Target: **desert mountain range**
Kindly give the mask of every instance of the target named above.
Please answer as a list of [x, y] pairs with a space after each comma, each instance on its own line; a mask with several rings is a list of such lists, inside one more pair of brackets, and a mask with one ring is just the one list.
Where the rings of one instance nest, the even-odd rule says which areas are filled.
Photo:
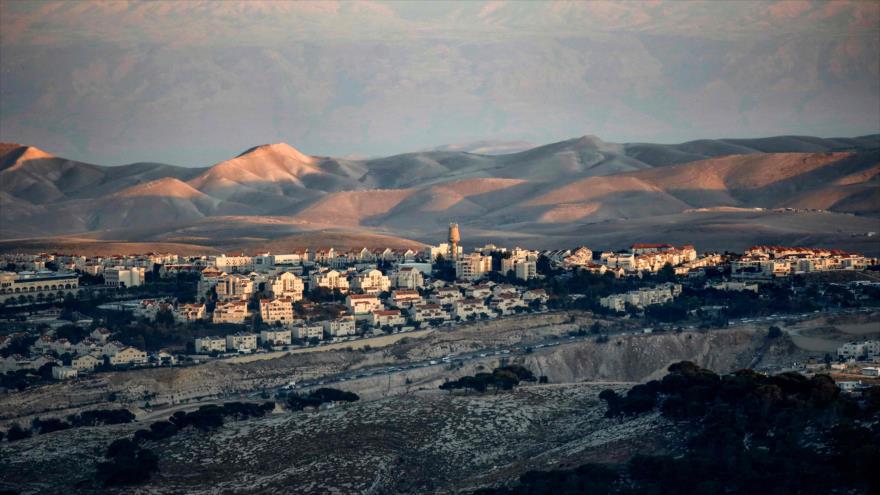
[[363, 160], [309, 156], [284, 143], [258, 146], [208, 168], [188, 168], [150, 162], [108, 167], [67, 160], [31, 146], [0, 144], [0, 236], [6, 249], [16, 245], [41, 246], [39, 239], [69, 239], [252, 248], [292, 239], [301, 244], [315, 244], [330, 233], [355, 245], [390, 237], [426, 242], [439, 242], [449, 221], [460, 222], [466, 242], [491, 241], [541, 247], [587, 244], [603, 248], [621, 247], [632, 241], [696, 242], [702, 249], [741, 249], [752, 242], [822, 244], [876, 253], [877, 238], [866, 237], [868, 231], [880, 231], [880, 134], [854, 138], [776, 137], [757, 139], [702, 140], [673, 145], [637, 143], [617, 144], [586, 136], [506, 154], [480, 154], [451, 148]]

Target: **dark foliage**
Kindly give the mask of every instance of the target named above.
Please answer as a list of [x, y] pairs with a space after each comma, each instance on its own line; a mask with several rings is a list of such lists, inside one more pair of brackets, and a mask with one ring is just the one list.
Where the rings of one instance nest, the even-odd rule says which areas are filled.
[[32, 430], [40, 434], [44, 434], [56, 431], [65, 430], [73, 427], [72, 425], [60, 419], [54, 418], [43, 420], [36, 418], [32, 422]]
[[106, 486], [120, 486], [137, 484], [145, 482], [158, 470], [158, 458], [151, 450], [141, 447], [133, 440], [125, 439], [119, 439], [109, 444], [105, 457], [109, 460], [97, 464], [97, 478]]
[[307, 407], [319, 407], [322, 403], [337, 402], [353, 402], [359, 400], [359, 396], [354, 393], [331, 388], [321, 388], [304, 395], [292, 394], [287, 397], [287, 404], [290, 409], [295, 410], [302, 410]]
[[448, 381], [439, 386], [440, 389], [450, 391], [464, 389], [474, 390], [478, 392], [485, 392], [488, 388], [492, 387], [498, 390], [508, 390], [512, 389], [522, 381], [534, 382], [538, 380], [531, 371], [519, 365], [510, 365], [497, 368], [490, 373], [478, 373], [472, 376], [465, 376], [453, 381]]
[[132, 422], [135, 418], [134, 414], [126, 409], [116, 409], [114, 410], [97, 410], [85, 411], [75, 415], [68, 416], [68, 421], [73, 427], [92, 426], [128, 423]]
[[860, 400], [842, 395], [830, 376], [818, 375], [808, 378], [796, 373], [766, 376], [747, 369], [721, 377], [688, 361], [672, 365], [666, 378], [633, 387], [623, 396], [609, 389], [599, 395], [608, 405], [608, 417], [635, 415], [655, 410], [678, 423], [682, 431], [690, 434], [684, 452], [679, 455], [636, 456], [616, 470], [598, 465], [586, 465], [573, 470], [526, 473], [516, 487], [481, 490], [481, 494], [558, 494], [579, 493], [619, 494], [748, 494], [757, 493], [782, 494], [877, 493], [880, 487], [876, 466], [880, 466], [880, 386], [869, 389]]
[[17, 441], [22, 439], [29, 438], [32, 434], [30, 430], [23, 429], [18, 425], [14, 423], [6, 433], [6, 437], [9, 442]]
[[18, 354], [23, 355], [28, 355], [30, 347], [38, 338], [36, 335], [31, 335], [27, 334], [23, 335], [19, 334], [10, 339], [10, 342], [0, 350], [0, 356], [7, 357]]

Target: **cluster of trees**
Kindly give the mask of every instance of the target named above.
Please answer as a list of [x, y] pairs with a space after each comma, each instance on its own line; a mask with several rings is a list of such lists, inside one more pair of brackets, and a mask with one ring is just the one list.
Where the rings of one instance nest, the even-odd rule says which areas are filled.
[[472, 376], [465, 376], [455, 380], [445, 382], [439, 386], [440, 389], [450, 391], [463, 389], [466, 390], [474, 390], [478, 392], [484, 392], [491, 387], [496, 390], [510, 390], [517, 386], [522, 381], [534, 382], [538, 380], [533, 373], [525, 367], [517, 365], [509, 365], [496, 368], [490, 373], [484, 372], [478, 373]]
[[746, 369], [722, 377], [687, 361], [671, 366], [666, 378], [633, 387], [624, 395], [607, 389], [600, 395], [608, 404], [608, 417], [636, 415], [656, 411], [674, 420], [687, 439], [682, 451], [667, 455], [637, 455], [621, 466], [587, 464], [579, 469], [525, 473], [516, 487], [482, 490], [479, 494], [549, 494], [586, 493], [609, 494], [659, 493], [668, 494], [702, 493], [707, 494], [794, 493], [811, 494], [840, 493], [876, 493], [880, 488], [880, 477], [876, 468], [880, 463], [880, 387], [869, 388], [860, 399], [843, 395], [829, 376], [821, 375], [808, 378], [796, 373], [767, 376]]
[[203, 431], [213, 430], [223, 425], [224, 418], [230, 417], [236, 420], [241, 420], [253, 417], [261, 417], [274, 409], [276, 403], [269, 401], [261, 404], [236, 402], [227, 402], [222, 405], [205, 405], [194, 411], [188, 413], [181, 411], [175, 413], [168, 419], [178, 430], [191, 426]]
[[300, 395], [295, 393], [289, 394], [286, 398], [287, 407], [295, 411], [299, 411], [309, 407], [318, 408], [322, 403], [339, 402], [354, 402], [359, 400], [359, 396], [355, 393], [332, 388], [320, 388], [305, 395]]
[[97, 464], [97, 479], [105, 486], [120, 486], [136, 484], [148, 480], [152, 474], [158, 470], [158, 456], [151, 450], [140, 445], [136, 441], [128, 439], [118, 439], [110, 444], [105, 454], [106, 461]]
[[0, 386], [6, 389], [22, 391], [28, 388], [53, 381], [51, 369], [58, 364], [50, 361], [35, 370], [30, 368], [21, 369], [8, 371], [4, 374], [0, 375]]
[[117, 486], [137, 484], [147, 481], [158, 469], [158, 458], [154, 452], [145, 446], [146, 442], [155, 442], [172, 437], [184, 428], [192, 427], [202, 431], [212, 431], [222, 426], [225, 418], [230, 417], [239, 420], [263, 416], [275, 408], [275, 402], [258, 403], [228, 402], [221, 405], [205, 405], [195, 411], [189, 412], [178, 411], [166, 420], [154, 422], [146, 429], [138, 429], [131, 438], [117, 439], [109, 445], [105, 454], [106, 461], [97, 465], [97, 479], [105, 486]]
[[17, 424], [13, 424], [5, 435], [8, 441], [14, 441], [30, 437], [34, 434], [44, 434], [67, 429], [86, 426], [111, 425], [129, 423], [133, 421], [136, 416], [126, 409], [106, 409], [85, 411], [67, 416], [66, 420], [57, 418], [41, 419], [37, 416], [32, 422], [30, 428], [24, 428]]
[[28, 334], [24, 334], [18, 333], [13, 336], [10, 339], [9, 343], [0, 350], [0, 356], [5, 357], [3, 358], [18, 354], [23, 355], [28, 355], [30, 348], [37, 339], [38, 335]]

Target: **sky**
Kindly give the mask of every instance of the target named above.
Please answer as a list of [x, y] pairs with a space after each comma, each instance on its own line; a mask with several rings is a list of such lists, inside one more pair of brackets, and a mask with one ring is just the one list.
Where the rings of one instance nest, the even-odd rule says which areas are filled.
[[262, 143], [285, 142], [311, 155], [381, 156], [477, 141], [521, 141], [547, 143], [589, 134], [614, 142], [682, 142], [695, 139], [795, 134], [831, 137], [880, 133], [880, 1], [807, 1], [453, 2], [280, 2], [122, 1], [29, 2], [0, 0], [0, 140], [32, 145], [67, 158], [107, 165], [147, 161], [206, 167]]

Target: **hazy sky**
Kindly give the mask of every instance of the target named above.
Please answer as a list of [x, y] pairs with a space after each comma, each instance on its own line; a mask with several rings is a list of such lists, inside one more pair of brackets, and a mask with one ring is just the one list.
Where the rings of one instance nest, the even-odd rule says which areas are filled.
[[155, 161], [191, 166], [209, 166], [257, 144], [284, 141], [310, 154], [376, 156], [486, 139], [552, 142], [589, 133], [616, 142], [675, 142], [714, 137], [748, 137], [787, 134], [854, 136], [880, 132], [880, 1], [723, 1], [410, 3], [398, 2], [86, 2], [23, 2], [0, 0], [0, 140], [31, 144], [66, 157], [102, 164]]

